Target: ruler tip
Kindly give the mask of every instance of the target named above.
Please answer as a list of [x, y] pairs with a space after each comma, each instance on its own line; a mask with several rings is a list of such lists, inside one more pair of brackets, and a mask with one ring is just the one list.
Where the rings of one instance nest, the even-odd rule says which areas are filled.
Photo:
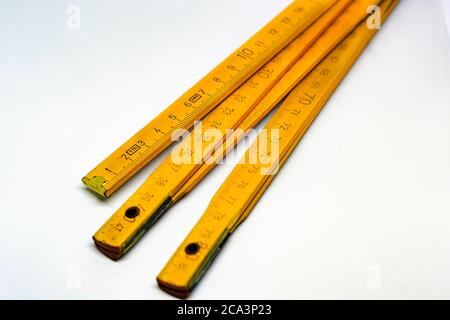
[[99, 176], [95, 176], [91, 179], [86, 176], [82, 178], [83, 185], [84, 183], [90, 190], [94, 191], [96, 195], [100, 197], [102, 199], [106, 199], [107, 197], [106, 193], [105, 184], [106, 181], [104, 177]]
[[93, 238], [95, 245], [99, 251], [109, 258], [115, 261], [119, 260], [122, 256], [122, 255], [121, 251], [116, 248], [109, 246], [103, 243], [94, 237]]
[[160, 289], [173, 296], [180, 299], [186, 299], [190, 296], [190, 291], [185, 289], [186, 288], [176, 288], [167, 284], [167, 283], [163, 281], [158, 277], [156, 278], [157, 282]]

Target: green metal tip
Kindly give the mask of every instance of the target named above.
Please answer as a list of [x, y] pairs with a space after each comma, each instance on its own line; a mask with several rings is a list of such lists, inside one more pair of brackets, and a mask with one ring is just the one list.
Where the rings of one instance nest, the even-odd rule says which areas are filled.
[[104, 177], [99, 176], [95, 176], [91, 179], [87, 178], [89, 177], [84, 177], [82, 178], [82, 182], [90, 189], [103, 199], [107, 198], [106, 194], [106, 190], [104, 187], [106, 181]]

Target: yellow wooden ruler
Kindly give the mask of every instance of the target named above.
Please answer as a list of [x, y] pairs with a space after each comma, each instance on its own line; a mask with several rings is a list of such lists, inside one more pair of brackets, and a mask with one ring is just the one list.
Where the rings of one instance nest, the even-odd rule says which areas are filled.
[[[202, 130], [196, 130], [175, 149], [186, 153], [190, 156], [186, 163], [176, 163], [172, 155], [166, 158], [155, 170], [143, 184], [94, 235], [94, 240], [98, 248], [105, 254], [113, 259], [118, 259], [134, 245], [167, 208], [195, 186], [214, 165], [214, 160], [211, 165], [204, 162], [209, 158], [214, 157], [210, 152], [220, 146], [227, 133], [227, 129], [241, 127], [248, 129], [255, 125], [331, 50], [366, 16], [367, 7], [374, 0], [356, 0], [349, 6], [349, 1], [341, 0], [306, 31], [295, 40], [208, 115], [202, 123]], [[217, 139], [207, 139], [204, 134], [211, 128], [218, 129], [222, 135]], [[192, 144], [199, 139], [201, 143], [200, 152], [192, 152], [193, 148]], [[302, 55], [309, 46], [311, 48]], [[310, 46], [315, 41], [314, 46]]]
[[148, 124], [97, 166], [82, 179], [85, 184], [103, 198], [108, 197], [139, 170], [169, 145], [174, 131], [181, 128], [189, 129], [195, 121], [201, 119], [279, 52], [334, 4], [338, 0], [302, 0], [294, 2], [238, 49]]
[[[263, 168], [275, 173], [286, 160], [308, 128], [376, 32], [376, 30], [370, 30], [364, 21], [348, 36], [295, 88], [271, 118], [265, 128], [267, 130], [276, 130], [280, 133], [276, 143], [280, 156], [280, 163], [267, 165], [261, 162], [249, 164], [245, 161], [237, 165], [213, 198], [204, 214], [161, 272], [157, 279], [161, 288], [178, 297], [186, 297], [202, 276], [221, 248], [227, 238], [247, 216], [272, 180], [275, 175], [264, 175], [260, 173]], [[396, 5], [397, 0], [386, 0], [381, 3], [381, 15], [384, 20]], [[251, 155], [248, 150], [243, 158], [248, 159]], [[271, 145], [272, 141], [267, 140], [265, 145]], [[252, 146], [249, 150], [256, 150]], [[273, 151], [268, 149], [268, 153]]]

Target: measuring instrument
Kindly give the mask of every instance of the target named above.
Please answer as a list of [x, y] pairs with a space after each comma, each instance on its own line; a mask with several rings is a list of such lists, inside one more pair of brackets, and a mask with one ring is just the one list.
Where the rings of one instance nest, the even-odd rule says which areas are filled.
[[[272, 180], [279, 167], [284, 163], [339, 84], [378, 30], [369, 30], [364, 20], [303, 80], [293, 90], [265, 126], [266, 130], [276, 130], [280, 133], [276, 142], [267, 140], [265, 145], [271, 145], [275, 143], [280, 155], [280, 162], [266, 168], [273, 175], [263, 175], [260, 170], [268, 165], [260, 161], [255, 164], [249, 164], [244, 160], [250, 157], [251, 149], [258, 149], [254, 145], [248, 150], [243, 159], [234, 169], [212, 199], [206, 211], [161, 272], [157, 278], [159, 286], [164, 290], [178, 297], [186, 297], [201, 278], [213, 260], [217, 255], [228, 237], [249, 214]], [[382, 19], [386, 19], [399, 0], [385, 0], [380, 5]], [[274, 151], [270, 148], [267, 153]]]
[[[132, 247], [169, 207], [195, 186], [212, 168], [224, 152], [215, 152], [223, 143], [223, 139], [228, 138], [229, 129], [239, 127], [249, 129], [258, 123], [294, 86], [366, 16], [367, 7], [374, 0], [356, 0], [349, 7], [349, 2], [341, 0], [314, 24], [260, 70], [208, 115], [202, 122], [202, 130], [194, 129], [190, 136], [175, 148], [175, 153], [180, 150], [189, 156], [185, 163], [175, 163], [173, 154], [167, 157], [154, 171], [143, 184], [94, 235], [94, 240], [99, 250], [112, 259], [118, 259]], [[207, 135], [208, 130], [214, 128], [221, 134], [212, 140]], [[242, 138], [244, 130], [240, 130], [241, 135], [236, 137], [236, 141]], [[192, 145], [199, 141], [201, 146], [197, 149]], [[215, 158], [207, 164], [208, 158]], [[235, 145], [226, 147], [227, 151]], [[334, 23], [326, 30], [332, 21]], [[314, 45], [306, 50], [315, 41]], [[304, 56], [298, 59], [305, 52]]]
[[142, 129], [104, 160], [82, 179], [83, 183], [103, 198], [107, 198], [124, 183], [151, 160], [171, 144], [172, 133], [176, 130], [191, 128], [195, 121], [201, 119], [243, 83], [315, 21], [338, 0], [303, 0], [294, 2], [289, 6], [232, 54]]

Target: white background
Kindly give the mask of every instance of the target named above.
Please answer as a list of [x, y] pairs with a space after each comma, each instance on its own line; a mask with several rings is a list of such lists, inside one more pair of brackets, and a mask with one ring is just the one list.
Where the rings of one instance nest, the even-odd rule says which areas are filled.
[[449, 32], [449, 40], [450, 38], [450, 1], [448, 0], [440, 0], [443, 10], [447, 25], [447, 29]]
[[[168, 212], [134, 249], [119, 262], [111, 262], [94, 248], [91, 237], [98, 228], [135, 190], [161, 159], [157, 159], [107, 201], [100, 201], [81, 186], [81, 177], [130, 136], [149, 121], [287, 5], [289, 0], [237, 0], [93, 1], [83, 0], [59, 1], [6, 1], [0, 13], [0, 163], [2, 182], [0, 186], [0, 298], [127, 298], [150, 299], [171, 297], [157, 288], [155, 277], [204, 210], [215, 191], [233, 167], [232, 161], [214, 170], [191, 194]], [[438, 1], [403, 0], [344, 81], [244, 224], [233, 235], [192, 296], [199, 299], [236, 298], [450, 298], [450, 55], [442, 9]], [[81, 7], [81, 30], [68, 30], [66, 9], [71, 3]]]

